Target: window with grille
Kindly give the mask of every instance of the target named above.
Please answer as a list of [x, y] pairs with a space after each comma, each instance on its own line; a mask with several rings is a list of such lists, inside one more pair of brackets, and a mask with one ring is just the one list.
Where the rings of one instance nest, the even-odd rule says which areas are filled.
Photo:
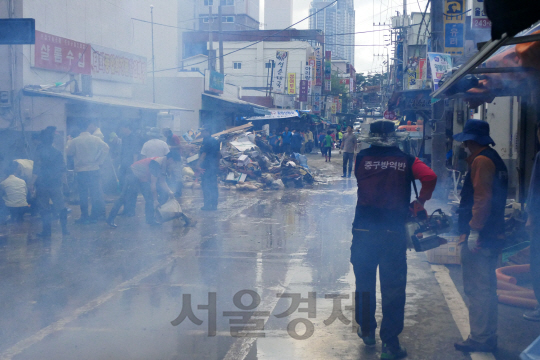
[[204, 0], [204, 5], [207, 6], [212, 6], [213, 4], [213, 0]]
[[220, 0], [220, 5], [234, 5], [234, 0]]
[[241, 62], [233, 62], [233, 68], [236, 69], [241, 69], [241, 64], [242, 66]]
[[234, 16], [223, 16], [222, 19], [222, 23], [234, 23]]

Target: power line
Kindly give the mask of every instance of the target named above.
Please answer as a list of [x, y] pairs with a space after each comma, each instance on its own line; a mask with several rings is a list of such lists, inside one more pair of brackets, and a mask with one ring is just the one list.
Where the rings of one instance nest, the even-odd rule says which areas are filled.
[[[286, 28], [279, 31], [271, 35], [273, 36], [282, 32], [308, 19], [311, 17], [336, 3], [339, 0], [335, 0], [325, 7], [295, 23]], [[271, 36], [269, 36], [250, 44], [244, 47], [237, 49], [226, 54], [219, 54], [221, 55], [210, 60], [218, 59], [220, 58], [245, 49], [261, 42], [270, 37]], [[160, 72], [179, 69], [179, 67], [175, 67], [173, 68], [163, 69], [155, 71], [156, 72]], [[191, 66], [203, 63], [209, 60], [206, 60], [198, 63], [192, 64], [191, 65]]]

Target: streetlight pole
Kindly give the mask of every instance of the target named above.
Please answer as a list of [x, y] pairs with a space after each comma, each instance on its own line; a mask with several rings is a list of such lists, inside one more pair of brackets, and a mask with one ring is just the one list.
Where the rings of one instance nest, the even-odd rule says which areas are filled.
[[151, 26], [152, 46], [152, 80], [153, 86], [152, 84], [153, 99], [153, 103], [155, 103], [155, 64], [154, 43], [154, 29], [153, 10], [154, 6], [150, 4], [151, 14]]

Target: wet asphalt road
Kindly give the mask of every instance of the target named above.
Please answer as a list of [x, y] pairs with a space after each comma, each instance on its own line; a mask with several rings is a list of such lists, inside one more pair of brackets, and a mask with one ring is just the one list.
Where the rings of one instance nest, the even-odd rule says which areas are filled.
[[[317, 156], [310, 156], [310, 162], [317, 165], [327, 175], [333, 172], [338, 175], [320, 177], [326, 183], [307, 189], [245, 193], [221, 190], [219, 211], [206, 213], [198, 210], [202, 204], [201, 190], [186, 190], [182, 200], [185, 211], [199, 222], [195, 227], [187, 228], [172, 222], [156, 228], [145, 225], [141, 203], [136, 218], [117, 217], [118, 229], [110, 229], [104, 224], [71, 226], [72, 235], [66, 238], [56, 235], [46, 243], [31, 236], [40, 229], [38, 225], [7, 228], [8, 235], [0, 239], [0, 285], [3, 290], [0, 296], [0, 359], [362, 359], [378, 359], [380, 355], [380, 340], [375, 348], [366, 348], [354, 332], [351, 309], [354, 278], [349, 260], [350, 228], [354, 212], [356, 184], [354, 180], [339, 180], [338, 165], [321, 163]], [[453, 349], [453, 342], [460, 339], [460, 334], [425, 255], [408, 252], [409, 267], [405, 329], [401, 337], [402, 344], [407, 347], [411, 359], [470, 359]], [[344, 314], [333, 321], [328, 320], [340, 302]], [[243, 318], [250, 319], [249, 330], [236, 330]], [[171, 325], [191, 305], [191, 311], [179, 325]], [[297, 308], [286, 313], [297, 297], [301, 300]]]

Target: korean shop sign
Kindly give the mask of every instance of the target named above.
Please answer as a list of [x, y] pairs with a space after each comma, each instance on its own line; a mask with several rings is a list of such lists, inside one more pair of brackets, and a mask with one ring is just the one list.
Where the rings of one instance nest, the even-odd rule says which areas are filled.
[[462, 55], [464, 46], [465, 16], [465, 0], [445, 0], [444, 5], [444, 14], [443, 12], [445, 42], [444, 45], [444, 52], [453, 55]]
[[471, 27], [474, 29], [480, 29], [491, 28], [491, 22], [488, 18], [484, 10], [484, 0], [473, 0], [472, 14], [472, 18]]
[[272, 88], [274, 93], [278, 93], [282, 94], [285, 93], [285, 89], [287, 80], [286, 76], [287, 76], [288, 53], [288, 51], [276, 50], [275, 65]]
[[41, 32], [36, 30], [34, 58], [34, 66], [38, 68], [62, 72], [91, 75], [91, 45]]
[[91, 61], [93, 78], [112, 81], [130, 83], [137, 83], [144, 84], [147, 77], [147, 61], [145, 57], [108, 48], [96, 45], [92, 45], [92, 54]]
[[287, 74], [288, 84], [288, 92], [286, 92], [290, 95], [292, 95], [296, 94], [296, 73], [289, 73]]

